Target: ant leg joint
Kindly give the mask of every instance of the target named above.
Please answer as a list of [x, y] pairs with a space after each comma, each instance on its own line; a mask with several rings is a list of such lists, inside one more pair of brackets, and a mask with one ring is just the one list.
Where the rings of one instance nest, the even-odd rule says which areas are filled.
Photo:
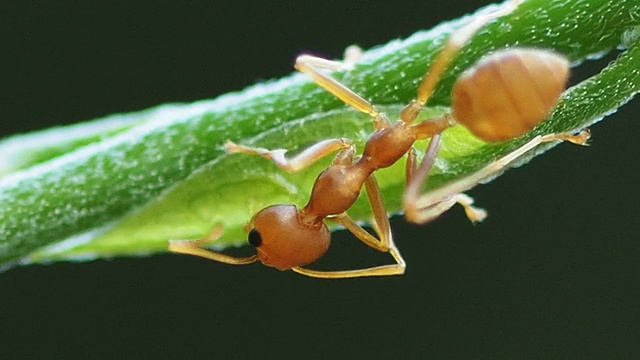
[[423, 108], [424, 104], [418, 100], [414, 99], [409, 102], [401, 112], [399, 116], [400, 120], [408, 124], [412, 123], [418, 116]]
[[377, 110], [374, 106], [374, 109], [375, 113], [369, 114], [372, 116], [372, 120], [374, 125], [374, 129], [379, 130], [385, 129], [391, 125], [391, 123], [386, 114], [377, 112]]

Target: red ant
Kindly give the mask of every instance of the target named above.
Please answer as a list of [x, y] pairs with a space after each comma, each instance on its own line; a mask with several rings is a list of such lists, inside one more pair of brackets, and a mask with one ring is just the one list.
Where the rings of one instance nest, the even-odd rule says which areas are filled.
[[[406, 173], [406, 189], [402, 200], [407, 220], [418, 223], [430, 221], [457, 203], [463, 206], [470, 221], [482, 221], [487, 213], [473, 206], [473, 199], [461, 193], [504, 167], [544, 141], [565, 140], [584, 145], [589, 137], [587, 131], [577, 135], [565, 133], [538, 136], [523, 146], [467, 177], [425, 194], [419, 194], [439, 150], [441, 132], [457, 124], [462, 125], [483, 141], [495, 142], [516, 138], [526, 133], [546, 118], [555, 106], [566, 84], [569, 72], [569, 62], [563, 56], [544, 50], [515, 48], [498, 51], [485, 57], [456, 80], [452, 92], [452, 112], [441, 116], [414, 123], [444, 71], [463, 45], [488, 21], [511, 11], [518, 3], [513, 0], [506, 8], [488, 15], [478, 17], [451, 35], [418, 88], [417, 95], [401, 112], [397, 121], [393, 123], [366, 100], [320, 70], [342, 70], [346, 64], [306, 55], [298, 56], [295, 68], [310, 76], [313, 81], [350, 106], [371, 116], [375, 130], [366, 143], [363, 154], [356, 158], [354, 145], [347, 139], [331, 139], [322, 141], [306, 149], [291, 159], [285, 158], [286, 149], [270, 150], [239, 145], [229, 141], [226, 146], [229, 152], [259, 155], [270, 160], [286, 171], [295, 172], [334, 152], [339, 152], [330, 166], [321, 173], [316, 180], [308, 203], [300, 210], [294, 205], [272, 205], [261, 210], [251, 219], [248, 240], [257, 250], [256, 256], [238, 258], [199, 247], [221, 235], [221, 226], [205, 238], [194, 240], [172, 240], [169, 244], [169, 251], [199, 256], [230, 264], [247, 264], [259, 260], [265, 265], [317, 278], [344, 278], [403, 274], [406, 265], [393, 240], [387, 215], [374, 173], [378, 169], [389, 167], [407, 154]], [[324, 220], [330, 220], [343, 226], [369, 247], [392, 255], [395, 264], [355, 270], [335, 271], [318, 271], [300, 267], [314, 262], [324, 254], [329, 246], [332, 236]], [[364, 184], [373, 214], [373, 226], [379, 238], [372, 236], [345, 213], [358, 197]], [[420, 166], [413, 146], [415, 141], [429, 138], [430, 142]]]

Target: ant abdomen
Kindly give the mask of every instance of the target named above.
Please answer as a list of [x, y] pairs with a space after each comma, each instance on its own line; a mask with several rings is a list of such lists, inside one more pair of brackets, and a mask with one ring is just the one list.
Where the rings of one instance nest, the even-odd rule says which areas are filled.
[[514, 138], [523, 135], [547, 117], [556, 104], [566, 84], [569, 73], [569, 62], [565, 57], [547, 50], [518, 48], [498, 51], [480, 60], [476, 66], [466, 71], [456, 82], [452, 92], [453, 114], [456, 121], [470, 130], [473, 134], [486, 141], [496, 142]]

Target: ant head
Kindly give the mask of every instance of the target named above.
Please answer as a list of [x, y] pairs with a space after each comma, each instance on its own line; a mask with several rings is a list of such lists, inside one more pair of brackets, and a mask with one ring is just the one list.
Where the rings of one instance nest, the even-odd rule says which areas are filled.
[[299, 210], [293, 205], [272, 205], [258, 212], [251, 221], [252, 229], [248, 236], [248, 242], [257, 249], [258, 257], [263, 264], [281, 270], [287, 270], [294, 267], [311, 263], [315, 261], [325, 253], [330, 243], [330, 233], [323, 221], [316, 225], [308, 225], [301, 222], [299, 218]]

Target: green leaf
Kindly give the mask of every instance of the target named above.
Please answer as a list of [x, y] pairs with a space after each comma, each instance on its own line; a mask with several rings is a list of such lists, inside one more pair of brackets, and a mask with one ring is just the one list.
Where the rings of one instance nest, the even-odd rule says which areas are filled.
[[[224, 225], [226, 231], [219, 246], [245, 243], [242, 227], [256, 211], [267, 205], [280, 202], [304, 205], [314, 179], [327, 161], [295, 174], [286, 174], [262, 158], [226, 154], [222, 147], [227, 138], [244, 144], [286, 148], [295, 151], [326, 138], [348, 137], [362, 143], [371, 131], [370, 119], [348, 108], [298, 73], [289, 77], [215, 99], [184, 105], [171, 105], [54, 130], [55, 137], [48, 131], [9, 138], [0, 144], [5, 160], [0, 181], [0, 263], [24, 263], [166, 252], [167, 239], [199, 237], [209, 232], [215, 223]], [[631, 99], [640, 89], [640, 48], [638, 37], [640, 6], [636, 0], [606, 1], [602, 0], [548, 1], [526, 0], [514, 13], [490, 23], [473, 38], [447, 73], [430, 102], [428, 115], [447, 111], [451, 87], [458, 74], [491, 50], [517, 45], [551, 48], [568, 56], [576, 64], [601, 55], [615, 48], [628, 47], [618, 59], [599, 74], [569, 89], [549, 120], [523, 138], [496, 144], [484, 144], [459, 127], [446, 131], [438, 169], [427, 186], [434, 187], [462, 177], [524, 143], [534, 135], [586, 128]], [[354, 71], [336, 75], [346, 84], [393, 115], [414, 96], [417, 84], [446, 37], [468, 19], [462, 18], [366, 52]], [[404, 164], [400, 163], [378, 174], [389, 211], [400, 211]], [[370, 216], [364, 203], [359, 201], [349, 213], [362, 221]], [[536, 154], [554, 144], [546, 144]]]

